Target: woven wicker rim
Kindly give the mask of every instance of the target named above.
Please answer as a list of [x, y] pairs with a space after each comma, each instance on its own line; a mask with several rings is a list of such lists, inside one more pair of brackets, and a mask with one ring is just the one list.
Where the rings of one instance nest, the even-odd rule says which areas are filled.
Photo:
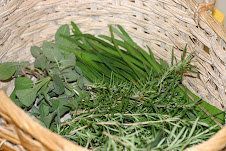
[[[185, 44], [188, 44], [188, 54], [197, 49], [195, 59], [198, 62], [194, 63], [200, 70], [199, 76], [194, 75], [185, 77], [183, 83], [193, 92], [211, 104], [221, 109], [225, 109], [226, 105], [226, 43], [226, 30], [220, 23], [215, 20], [209, 12], [201, 13], [200, 28], [197, 26], [197, 22], [193, 20], [194, 13], [197, 7], [197, 3], [193, 0], [135, 0], [135, 2], [128, 0], [78, 0], [72, 1], [50, 0], [13, 0], [0, 2], [0, 62], [11, 61], [34, 61], [29, 51], [31, 45], [41, 45], [42, 41], [47, 40], [53, 40], [54, 34], [57, 28], [61, 25], [71, 21], [75, 21], [83, 32], [92, 33], [96, 35], [109, 33], [107, 24], [120, 24], [129, 32], [137, 43], [142, 46], [148, 45], [156, 56], [166, 60], [169, 64], [171, 57], [171, 51], [173, 46], [175, 47], [174, 51], [177, 59], [179, 60]], [[82, 148], [73, 148], [73, 144], [67, 141], [64, 143], [62, 138], [49, 132], [37, 124], [10, 101], [5, 101], [9, 99], [1, 92], [0, 95], [0, 117], [4, 120], [4, 124], [0, 126], [0, 146], [6, 150], [82, 150]], [[225, 135], [219, 135], [222, 137], [214, 137], [211, 141], [216, 140], [215, 143], [220, 142], [217, 146], [212, 146], [213, 148], [207, 145], [208, 149], [219, 149], [225, 146]], [[13, 82], [5, 84], [0, 83], [9, 95], [13, 88]], [[209, 53], [205, 51], [205, 47], [209, 49]], [[45, 135], [40, 139], [37, 137], [42, 135]], [[37, 133], [31, 133], [35, 131], [36, 129]], [[205, 148], [202, 146], [200, 150]], [[225, 129], [222, 134], [225, 134]]]

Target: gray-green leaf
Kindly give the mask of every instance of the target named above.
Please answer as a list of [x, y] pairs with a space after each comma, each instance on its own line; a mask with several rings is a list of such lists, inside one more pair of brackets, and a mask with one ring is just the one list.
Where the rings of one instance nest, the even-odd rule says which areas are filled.
[[31, 89], [18, 90], [16, 91], [16, 95], [19, 99], [21, 103], [28, 107], [34, 102], [36, 97], [37, 91], [36, 89], [30, 88]]
[[64, 49], [69, 50], [78, 48], [79, 47], [75, 44], [66, 39], [67, 38], [62, 37], [62, 35], [66, 36], [70, 36], [70, 30], [68, 25], [66, 24], [64, 25], [62, 25], [57, 31], [55, 35], [55, 37], [56, 45], [61, 49], [66, 50]]
[[39, 107], [39, 110], [41, 119], [42, 119], [48, 115], [49, 113], [49, 105], [45, 103], [42, 102]]
[[84, 89], [84, 81], [83, 77], [80, 77], [78, 80], [78, 86], [82, 89]]
[[33, 87], [33, 81], [27, 77], [19, 77], [17, 78], [16, 78], [15, 82], [15, 86], [16, 90], [28, 89]]
[[38, 116], [40, 113], [38, 109], [34, 106], [32, 106], [31, 113], [31, 115], [36, 116]]
[[55, 112], [49, 114], [48, 116], [44, 117], [42, 121], [48, 129], [49, 127], [51, 122], [56, 115], [57, 113], [57, 111], [53, 111]]
[[44, 79], [43, 78], [42, 82], [41, 82], [36, 86], [33, 88], [26, 89], [22, 90], [16, 90], [16, 95], [19, 99], [21, 103], [28, 107], [33, 103], [34, 103], [37, 93], [41, 88], [44, 84], [50, 80], [50, 77], [48, 77]]
[[59, 29], [57, 31], [55, 35], [55, 40], [57, 44], [60, 44], [64, 41], [66, 40], [59, 35], [63, 35], [70, 36], [70, 32], [69, 25], [67, 24], [63, 24], [65, 25], [61, 25]]
[[55, 87], [54, 92], [59, 95], [63, 93], [65, 88], [64, 84], [60, 77], [59, 76], [54, 74], [53, 77], [54, 89]]
[[46, 56], [48, 60], [56, 62], [61, 60], [62, 56], [60, 49], [58, 48], [56, 44], [49, 42], [44, 42], [43, 45], [43, 52], [45, 56]]
[[67, 99], [55, 99], [57, 100], [52, 100], [53, 107], [52, 105], [51, 111], [56, 111], [58, 108], [60, 112], [60, 116], [64, 115], [65, 112], [66, 114], [67, 110], [68, 112], [70, 108], [64, 105], [71, 104], [71, 102]]
[[70, 82], [77, 81], [80, 77], [80, 75], [74, 70], [69, 70], [68, 68], [67, 72], [66, 70], [64, 76], [66, 77], [68, 82]]
[[45, 69], [47, 62], [47, 60], [45, 56], [43, 55], [42, 55], [38, 56], [39, 57], [35, 60], [34, 64], [34, 67], [42, 69]]
[[70, 53], [70, 54], [60, 61], [61, 65], [61, 71], [69, 67], [74, 67], [76, 63], [76, 59], [74, 54], [72, 53]]
[[35, 46], [32, 46], [30, 51], [31, 51], [32, 56], [36, 58], [40, 56], [42, 52], [42, 51], [39, 47]]
[[0, 64], [0, 80], [6, 80], [12, 77], [16, 70], [15, 63], [11, 62], [8, 62]]

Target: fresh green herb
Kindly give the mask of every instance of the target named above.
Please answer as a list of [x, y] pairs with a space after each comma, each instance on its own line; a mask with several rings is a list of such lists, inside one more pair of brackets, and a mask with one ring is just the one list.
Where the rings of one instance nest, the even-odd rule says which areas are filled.
[[[193, 53], [185, 58], [186, 46], [181, 57], [181, 61], [176, 60], [177, 64], [173, 64], [174, 60], [174, 52], [172, 49], [172, 55], [171, 66], [161, 59], [158, 63], [148, 45], [148, 53], [135, 43], [125, 30], [120, 26], [110, 26], [110, 37], [101, 34], [98, 38], [89, 34], [83, 34], [75, 23], [72, 22], [72, 36], [70, 33], [70, 29], [68, 25], [62, 25], [57, 31], [55, 37], [55, 43], [48, 42], [44, 42], [42, 48], [35, 46], [31, 47], [31, 53], [36, 59], [33, 66], [25, 62], [19, 63], [15, 63], [9, 62], [0, 64], [0, 80], [9, 80], [15, 77], [15, 88], [10, 97], [15, 103], [33, 116], [40, 120], [40, 123], [55, 132], [69, 139], [77, 142], [78, 144], [93, 150], [181, 150], [204, 141], [214, 134], [224, 122], [224, 113], [214, 107], [203, 101], [193, 94], [181, 83], [184, 72], [192, 72], [196, 74], [195, 67], [191, 65]], [[66, 121], [61, 122], [66, 114], [70, 116]], [[116, 36], [121, 39], [115, 39]]]
[[[27, 63], [5, 63], [1, 64], [0, 69], [2, 74], [0, 76], [2, 81], [11, 78], [11, 77], [15, 78], [15, 88], [13, 92], [10, 97], [14, 102], [32, 115], [36, 116], [40, 121], [43, 125], [49, 128], [51, 124], [59, 123], [61, 117], [68, 113], [72, 104], [69, 98], [75, 98], [79, 97], [80, 92], [85, 89], [84, 84], [89, 82], [83, 77], [81, 70], [76, 66], [76, 62], [75, 55], [68, 53], [64, 53], [58, 48], [57, 44], [48, 42], [44, 42], [41, 50], [38, 46], [34, 46], [30, 49], [32, 54], [36, 59], [33, 67]], [[63, 41], [59, 41], [60, 43]], [[61, 28], [63, 30], [65, 29]]]
[[[149, 77], [149, 79], [142, 82], [143, 88], [142, 86], [138, 87], [134, 84], [129, 82], [119, 82], [113, 78], [110, 83], [103, 83], [89, 86], [91, 92], [93, 93], [91, 97], [93, 99], [85, 98], [79, 104], [79, 110], [76, 108], [72, 119], [68, 120], [59, 127], [58, 133], [63, 136], [78, 143], [79, 145], [86, 146], [94, 150], [113, 150], [114, 148], [117, 150], [180, 150], [183, 148], [189, 147], [195, 144], [203, 142], [216, 132], [214, 128], [213, 124], [207, 124], [204, 122], [200, 122], [199, 111], [195, 110], [197, 104], [186, 102], [186, 95], [181, 95], [175, 94], [171, 102], [169, 97], [173, 94], [163, 92], [159, 94], [156, 90], [157, 88], [158, 79]], [[164, 89], [170, 89], [171, 85], [165, 84]]]

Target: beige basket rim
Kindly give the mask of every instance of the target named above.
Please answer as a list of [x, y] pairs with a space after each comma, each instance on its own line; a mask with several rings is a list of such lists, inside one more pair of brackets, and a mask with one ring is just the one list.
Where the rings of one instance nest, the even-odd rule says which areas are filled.
[[[200, 70], [199, 76], [193, 75], [184, 78], [183, 83], [194, 93], [209, 103], [222, 110], [226, 108], [226, 29], [208, 12], [202, 13], [200, 24], [201, 28], [197, 27], [197, 22], [195, 22], [193, 16], [198, 4], [193, 0], [151, 0], [147, 1], [139, 0], [76, 0], [72, 1], [52, 0], [10, 0], [10, 1], [0, 1], [0, 62], [11, 61], [33, 61], [29, 50], [32, 45], [41, 45], [42, 41], [47, 40], [53, 40], [55, 31], [60, 25], [74, 21], [78, 24], [82, 31], [97, 35], [108, 33], [108, 24], [120, 24], [129, 32], [134, 40], [143, 47], [147, 45], [151, 48], [155, 56], [162, 58], [170, 63], [172, 46], [175, 46], [175, 56], [179, 61], [184, 46], [188, 43], [188, 54], [197, 49], [194, 59], [198, 62], [194, 63]], [[4, 125], [0, 124], [0, 148], [7, 150], [17, 151], [26, 149], [29, 150], [85, 150], [85, 149], [70, 142], [40, 126], [24, 112], [8, 99], [9, 98], [0, 90], [0, 117], [5, 121]], [[224, 148], [226, 143], [225, 128], [203, 146], [215, 150]], [[8, 93], [12, 90], [13, 83], [7, 84], [0, 83]], [[207, 149], [200, 145], [202, 150]], [[213, 147], [213, 141], [217, 146]], [[208, 53], [204, 48], [208, 48]], [[208, 147], [210, 145], [214, 148]]]

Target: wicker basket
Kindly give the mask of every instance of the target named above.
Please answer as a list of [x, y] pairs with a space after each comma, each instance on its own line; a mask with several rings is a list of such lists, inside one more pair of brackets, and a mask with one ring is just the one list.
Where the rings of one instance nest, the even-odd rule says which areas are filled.
[[[197, 77], [192, 76], [188, 76], [183, 79], [183, 83], [194, 93], [209, 103], [222, 110], [226, 109], [226, 29], [218, 22], [213, 17], [208, 11], [201, 14], [200, 28], [193, 17], [197, 6], [196, 0], [73, 0], [64, 1], [60, 0], [0, 0], [0, 62], [11, 61], [27, 61], [31, 62], [35, 59], [31, 57], [30, 48], [33, 44], [40, 46], [44, 40], [52, 41], [58, 27], [63, 24], [69, 24], [72, 20], [78, 25], [83, 32], [90, 33], [95, 35], [108, 33], [108, 24], [120, 24], [126, 29], [137, 43], [144, 47], [148, 45], [156, 56], [170, 62], [172, 47], [175, 47], [175, 56], [179, 61], [182, 52], [186, 44], [188, 44], [188, 54], [197, 49], [194, 60], [196, 60], [195, 64], [199, 69], [200, 73]], [[59, 136], [40, 126], [20, 109], [9, 100], [2, 90], [0, 96], [0, 148], [13, 151], [26, 150], [36, 151], [45, 150], [85, 150], [85, 149], [70, 142], [65, 140]], [[224, 128], [220, 133], [205, 143], [222, 144], [206, 148], [209, 149], [218, 150], [226, 147], [226, 129]], [[4, 90], [9, 94], [13, 91], [13, 81], [6, 83], [0, 83]], [[205, 149], [206, 145], [204, 143], [199, 150]]]

